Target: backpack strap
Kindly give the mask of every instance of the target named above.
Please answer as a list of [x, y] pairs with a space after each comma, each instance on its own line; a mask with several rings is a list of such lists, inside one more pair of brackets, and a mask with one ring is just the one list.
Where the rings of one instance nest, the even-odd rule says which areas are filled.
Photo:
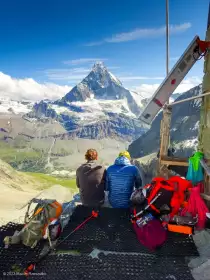
[[147, 199], [149, 206], [150, 204], [151, 209], [158, 213], [159, 215], [160, 211], [160, 210], [156, 208], [154, 204], [152, 203], [151, 203], [154, 198], [161, 189], [161, 188], [165, 189], [169, 191], [175, 191], [173, 184], [171, 184], [167, 181], [161, 178], [154, 178], [156, 179], [152, 181], [151, 188], [152, 188]]
[[160, 212], [160, 210], [159, 210], [152, 204], [150, 204], [150, 208], [159, 214]]

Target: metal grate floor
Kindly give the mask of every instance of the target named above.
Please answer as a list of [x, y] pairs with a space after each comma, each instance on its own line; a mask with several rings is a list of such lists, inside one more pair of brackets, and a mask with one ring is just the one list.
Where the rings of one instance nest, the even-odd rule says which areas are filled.
[[[68, 280], [85, 280], [89, 279], [94, 280], [135, 280], [139, 279], [146, 280], [183, 280], [181, 279], [189, 280], [193, 280], [189, 269], [185, 263], [183, 258], [174, 258], [160, 257], [149, 255], [151, 256], [130, 254], [112, 254], [104, 255], [102, 252], [98, 257], [94, 259], [87, 255], [78, 257], [69, 255], [61, 255], [57, 256], [53, 255], [49, 256], [37, 269], [37, 273], [39, 272], [44, 274], [38, 279], [47, 279]], [[35, 277], [31, 278], [35, 280]]]
[[22, 267], [24, 268], [28, 263], [28, 262], [32, 261], [39, 256], [43, 247], [43, 242], [40, 242], [36, 248], [32, 249], [29, 248], [23, 245], [15, 245], [11, 246], [7, 249], [4, 248], [3, 240], [5, 236], [9, 235], [13, 235], [13, 233], [17, 230], [21, 230], [23, 226], [23, 225], [13, 223], [9, 223], [5, 226], [0, 227], [0, 279], [13, 279], [13, 278], [17, 280], [19, 279], [17, 275], [6, 275], [4, 277], [4, 272], [7, 274], [7, 273], [11, 273], [15, 270], [14, 266]]
[[[155, 254], [139, 243], [133, 230], [132, 225], [129, 220], [129, 211], [122, 209], [101, 208], [99, 217], [91, 220], [80, 229], [64, 241], [58, 248], [64, 250], [78, 250], [85, 253], [90, 253], [95, 248], [102, 250], [116, 251], [121, 252], [131, 252], [153, 254]], [[168, 238], [164, 245], [154, 253], [158, 255], [169, 256], [198, 256], [199, 254], [192, 238], [186, 235], [172, 233], [168, 232]], [[66, 227], [61, 237], [61, 241], [63, 239], [86, 218], [91, 215], [91, 211], [88, 207], [78, 206], [75, 211], [69, 223]]]
[[[99, 218], [91, 220], [57, 247], [57, 252], [62, 251], [64, 253], [50, 255], [39, 264], [34, 272], [39, 274], [30, 277], [30, 279], [60, 279], [81, 280], [86, 279], [99, 280], [135, 280], [139, 279], [146, 280], [164, 280], [166, 279], [171, 280], [193, 280], [185, 260], [186, 257], [197, 256], [198, 252], [192, 239], [185, 235], [175, 234], [169, 234], [167, 241], [164, 245], [155, 252], [150, 252], [138, 242], [129, 220], [129, 211], [122, 209], [101, 208]], [[24, 268], [28, 262], [35, 260], [39, 255], [43, 247], [43, 241], [35, 249], [31, 249], [22, 245], [14, 245], [5, 250], [3, 246], [3, 240], [6, 235], [12, 235], [16, 230], [20, 230], [23, 225], [10, 223], [0, 228], [0, 279], [24, 279], [23, 276], [2, 274], [13, 271], [14, 264]], [[60, 241], [65, 237], [91, 214], [92, 209], [82, 206], [78, 206], [75, 210], [69, 222], [61, 236]], [[90, 255], [94, 248], [105, 251], [114, 251], [107, 254], [102, 252], [94, 259]], [[71, 250], [76, 250], [79, 255], [75, 256], [69, 254]]]

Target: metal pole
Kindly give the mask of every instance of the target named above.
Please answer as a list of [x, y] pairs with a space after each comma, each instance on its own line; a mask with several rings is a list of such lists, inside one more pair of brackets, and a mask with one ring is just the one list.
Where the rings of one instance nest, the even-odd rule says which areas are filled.
[[[168, 76], [169, 72], [169, 0], [166, 0], [166, 76]], [[170, 146], [170, 133], [169, 135], [168, 146]], [[169, 103], [169, 99], [168, 98], [167, 103]]]
[[209, 9], [208, 13], [207, 26], [207, 31], [209, 29], [210, 25], [210, 1], [209, 3]]
[[168, 0], [166, 0], [166, 73], [167, 77], [169, 73], [169, 4]]
[[182, 103], [188, 101], [190, 101], [195, 99], [204, 98], [202, 97], [210, 95], [210, 92], [205, 92], [207, 93], [202, 94], [192, 97], [177, 101], [173, 102], [174, 103], [167, 104], [167, 106], [171, 106]]

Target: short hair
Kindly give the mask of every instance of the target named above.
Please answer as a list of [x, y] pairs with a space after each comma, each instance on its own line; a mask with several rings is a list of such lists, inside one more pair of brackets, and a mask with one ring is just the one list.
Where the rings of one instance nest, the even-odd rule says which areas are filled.
[[85, 155], [85, 159], [88, 161], [95, 160], [97, 160], [98, 156], [98, 154], [96, 150], [94, 149], [88, 149]]

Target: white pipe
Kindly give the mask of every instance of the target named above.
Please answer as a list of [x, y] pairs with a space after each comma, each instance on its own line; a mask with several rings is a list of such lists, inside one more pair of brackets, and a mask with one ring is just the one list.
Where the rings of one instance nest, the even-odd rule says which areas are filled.
[[178, 104], [183, 103], [187, 101], [194, 100], [195, 99], [202, 98], [202, 97], [210, 95], [210, 92], [205, 92], [207, 93], [202, 94], [192, 97], [188, 98], [178, 101], [172, 102], [174, 103], [166, 104], [167, 108], [168, 107]]

